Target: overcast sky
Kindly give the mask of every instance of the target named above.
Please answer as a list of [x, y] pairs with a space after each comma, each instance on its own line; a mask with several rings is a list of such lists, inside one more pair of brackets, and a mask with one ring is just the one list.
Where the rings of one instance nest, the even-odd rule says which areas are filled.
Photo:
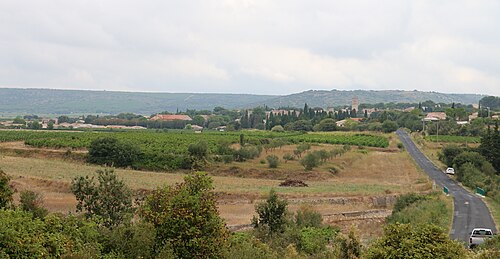
[[52, 0], [0, 0], [0, 87], [42, 87], [46, 88], [178, 92], [208, 92], [274, 94], [287, 94], [312, 89], [339, 89], [343, 90], [364, 89], [393, 89], [500, 95], [500, 0], [417, 0], [413, 1], [355, 0], [338, 1], [330, 0], [177, 0]]

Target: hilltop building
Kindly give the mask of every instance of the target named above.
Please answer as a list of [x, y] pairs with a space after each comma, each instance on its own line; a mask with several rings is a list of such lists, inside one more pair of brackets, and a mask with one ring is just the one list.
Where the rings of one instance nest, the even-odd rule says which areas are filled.
[[356, 110], [357, 113], [359, 111], [358, 107], [359, 109], [359, 101], [358, 97], [353, 97], [352, 100], [351, 108], [352, 110]]

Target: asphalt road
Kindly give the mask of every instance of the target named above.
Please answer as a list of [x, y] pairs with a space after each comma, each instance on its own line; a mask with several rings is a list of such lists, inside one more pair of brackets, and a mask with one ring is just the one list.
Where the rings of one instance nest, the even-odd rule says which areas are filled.
[[446, 187], [449, 189], [449, 193], [454, 199], [454, 211], [452, 228], [450, 232], [450, 237], [461, 241], [468, 242], [469, 236], [473, 228], [490, 228], [496, 233], [495, 224], [487, 207], [483, 201], [478, 195], [471, 193], [465, 189], [439, 169], [420, 151], [410, 137], [405, 131], [400, 129], [396, 132], [401, 140], [406, 149], [416, 162], [430, 177], [441, 188]]

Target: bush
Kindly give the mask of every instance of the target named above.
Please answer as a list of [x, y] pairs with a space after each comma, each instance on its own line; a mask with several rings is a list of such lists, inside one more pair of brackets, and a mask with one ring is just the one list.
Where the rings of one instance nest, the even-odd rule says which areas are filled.
[[124, 181], [118, 179], [116, 174], [113, 169], [106, 169], [104, 170], [97, 170], [97, 183], [95, 182], [94, 177], [77, 177], [72, 180], [71, 191], [75, 195], [78, 202], [76, 207], [78, 211], [84, 211], [86, 216], [89, 218], [96, 216], [102, 219], [105, 226], [110, 227], [121, 224], [132, 211], [132, 191], [122, 182]]
[[152, 224], [142, 222], [138, 222], [134, 224], [126, 224], [118, 226], [107, 233], [106, 238], [106, 252], [122, 256], [125, 258], [154, 258], [154, 249], [156, 237], [156, 233]]
[[21, 209], [25, 211], [31, 212], [35, 218], [44, 218], [48, 213], [48, 211], [44, 208], [43, 207], [43, 198], [40, 194], [30, 190], [25, 190], [27, 191], [22, 191], [20, 194], [20, 201]]
[[255, 210], [259, 217], [254, 217], [252, 221], [255, 228], [266, 227], [268, 228], [270, 233], [282, 233], [284, 230], [284, 226], [286, 222], [287, 205], [288, 205], [286, 200], [279, 199], [275, 191], [276, 190], [271, 190], [268, 197], [265, 202], [260, 203], [256, 205]]
[[417, 194], [415, 193], [407, 193], [409, 194], [405, 194], [397, 198], [396, 202], [393, 209], [393, 214], [397, 212], [401, 211], [412, 204], [423, 200], [427, 199], [426, 196]]
[[389, 224], [384, 231], [384, 235], [370, 246], [364, 255], [365, 258], [466, 258], [467, 252], [463, 245], [458, 241], [454, 241], [450, 239], [443, 229], [433, 225], [422, 224], [414, 226], [410, 224]]
[[6, 174], [0, 169], [0, 209], [9, 206], [12, 202], [12, 198], [13, 192], [9, 185], [10, 177]]
[[68, 238], [59, 232], [53, 232], [47, 231], [47, 227], [45, 222], [39, 219], [34, 219], [31, 213], [19, 210], [0, 210], [0, 258], [58, 258], [70, 250]]
[[271, 131], [274, 132], [283, 132], [285, 131], [283, 127], [284, 126], [279, 125], [275, 125], [277, 126], [272, 127]]
[[208, 150], [208, 144], [204, 141], [199, 141], [201, 142], [190, 144], [188, 147], [188, 151], [190, 155], [195, 157], [199, 159], [205, 158], [207, 156]]
[[465, 150], [455, 145], [446, 145], [439, 154], [439, 160], [445, 164], [449, 167], [452, 167], [453, 165], [453, 159], [464, 151]]
[[269, 168], [277, 168], [279, 164], [279, 158], [275, 155], [268, 155], [266, 158], [266, 159], [268, 163]]
[[333, 241], [336, 236], [338, 231], [330, 227], [319, 228], [317, 227], [305, 227], [300, 229], [299, 239], [297, 243], [297, 248], [301, 251], [306, 253], [312, 255], [319, 253], [326, 250], [326, 246], [332, 241]]
[[388, 133], [396, 131], [398, 129], [398, 125], [395, 121], [387, 120], [382, 123], [382, 128], [385, 133]]
[[293, 155], [289, 153], [285, 153], [283, 156], [283, 158], [285, 161], [285, 163], [288, 161], [294, 160], [295, 159]]
[[144, 219], [155, 227], [156, 231], [156, 247], [157, 251], [163, 248], [170, 250], [176, 257], [183, 258], [214, 258], [221, 257], [226, 249], [228, 244], [228, 234], [223, 220], [220, 216], [217, 210], [217, 203], [211, 178], [203, 173], [196, 173], [185, 177], [183, 183], [176, 184], [175, 186], [168, 186], [155, 190], [151, 195], [147, 196], [143, 205], [140, 210], [140, 214]]
[[245, 146], [234, 152], [234, 160], [240, 162], [246, 161], [247, 159], [251, 159], [255, 158], [259, 156], [262, 150], [258, 148], [259, 147], [251, 145], [253, 146]]
[[248, 233], [236, 232], [231, 235], [230, 241], [230, 245], [228, 253], [227, 258], [238, 259], [248, 259], [261, 258], [263, 259], [268, 258], [270, 259], [275, 258], [279, 258], [278, 254], [274, 251], [267, 245]]
[[295, 222], [298, 227], [315, 227], [317, 228], [322, 226], [322, 217], [320, 213], [314, 210], [313, 209], [310, 205], [302, 205], [296, 213], [295, 218]]
[[138, 161], [141, 155], [141, 150], [132, 144], [120, 141], [115, 138], [107, 137], [102, 138], [98, 138], [91, 142], [88, 153], [87, 161], [90, 163], [112, 166], [121, 167], [126, 167], [131, 166]]
[[319, 166], [320, 162], [320, 161], [319, 157], [315, 154], [311, 153], [308, 153], [304, 158], [300, 160], [301, 165], [304, 166], [305, 170], [311, 170], [315, 167]]

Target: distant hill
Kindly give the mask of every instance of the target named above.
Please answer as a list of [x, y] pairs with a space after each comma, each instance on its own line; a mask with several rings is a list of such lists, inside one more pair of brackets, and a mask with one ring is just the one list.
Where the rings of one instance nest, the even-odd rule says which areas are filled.
[[251, 108], [260, 105], [265, 105], [276, 108], [281, 106], [302, 107], [307, 102], [310, 107], [324, 107], [344, 105], [348, 105], [354, 96], [358, 97], [360, 103], [400, 102], [416, 102], [429, 100], [446, 103], [457, 102], [468, 104], [477, 103], [485, 95], [469, 94], [449, 94], [430, 92], [389, 90], [385, 91], [368, 91], [364, 90], [346, 91], [333, 90], [329, 91], [319, 91], [313, 90], [300, 93], [282, 96], [241, 94], [214, 94], [192, 93], [155, 93], [133, 92], [99, 91], [40, 89], [26, 89], [0, 88], [0, 116], [7, 114], [69, 114], [73, 113], [80, 114], [117, 114], [123, 112], [130, 112], [147, 115], [163, 111], [171, 111], [191, 109], [201, 110], [206, 109], [211, 110], [218, 105], [229, 109], [240, 108]]
[[70, 90], [38, 89], [24, 89], [0, 88], [0, 114], [50, 114], [93, 113], [116, 114], [124, 112], [130, 112], [147, 115], [163, 111], [171, 111], [191, 109], [201, 110], [206, 109], [212, 110], [215, 106], [222, 106], [226, 108], [236, 108], [263, 101], [276, 96], [241, 94], [210, 94], [188, 93], [157, 93], [102, 91]]
[[360, 103], [367, 103], [371, 104], [380, 103], [387, 103], [392, 102], [397, 103], [401, 102], [408, 103], [416, 103], [430, 100], [435, 102], [450, 103], [455, 102], [465, 104], [477, 104], [479, 100], [486, 96], [477, 94], [449, 94], [433, 92], [412, 91], [390, 90], [357, 90], [349, 91], [333, 90], [329, 91], [319, 90], [310, 90], [303, 92], [284, 96], [280, 96], [256, 103], [250, 105], [250, 107], [261, 105], [266, 105], [274, 107], [303, 107], [305, 102], [311, 107], [332, 107], [344, 105], [350, 105], [353, 97], [358, 97]]

